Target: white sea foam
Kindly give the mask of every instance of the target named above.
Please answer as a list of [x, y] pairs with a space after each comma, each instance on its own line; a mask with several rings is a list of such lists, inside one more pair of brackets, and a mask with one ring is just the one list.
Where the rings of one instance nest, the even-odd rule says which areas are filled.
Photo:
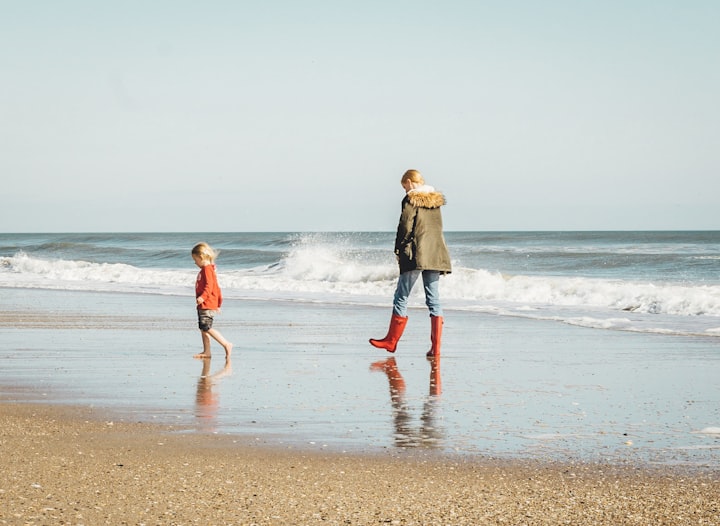
[[707, 427], [695, 432], [695, 433], [699, 434], [716, 435], [720, 435], [720, 427], [716, 427], [712, 426], [714, 427]]
[[118, 263], [94, 263], [83, 261], [49, 260], [34, 258], [21, 252], [12, 257], [0, 258], [0, 285], [10, 287], [44, 288], [66, 290], [137, 292], [149, 288], [159, 293], [177, 291], [177, 287], [184, 287], [193, 282], [195, 274], [192, 270], [184, 271], [173, 270], [141, 269], [130, 265]]
[[[720, 314], [720, 286], [643, 282], [577, 277], [513, 275], [461, 267], [443, 279], [441, 289], [446, 307], [553, 320], [595, 328], [703, 334], [720, 337], [717, 318]], [[367, 262], [356, 255], [348, 255], [341, 246], [299, 244], [276, 264], [248, 269], [227, 269], [219, 264], [218, 276], [227, 298], [257, 294], [280, 298], [287, 297], [329, 302], [364, 301], [387, 303], [394, 292], [397, 269], [394, 259]], [[19, 252], [13, 256], [0, 258], [0, 286], [177, 294], [192, 294], [196, 270], [189, 265], [187, 269], [139, 268], [128, 264], [42, 259]], [[678, 325], [688, 325], [688, 318], [705, 321], [700, 326], [678, 329]], [[417, 286], [414, 298], [415, 304], [421, 304], [422, 286]], [[653, 315], [652, 320], [663, 323], [650, 323], [641, 315]], [[629, 316], [617, 316], [624, 311]]]
[[720, 316], [720, 287], [667, 284], [642, 283], [629, 281], [568, 277], [526, 276], [508, 276], [483, 270], [457, 269], [444, 283], [443, 293], [445, 297], [467, 300], [488, 301], [497, 300], [523, 304], [526, 309], [531, 305], [586, 306], [605, 307], [615, 310], [644, 313], [689, 316], [703, 315]]

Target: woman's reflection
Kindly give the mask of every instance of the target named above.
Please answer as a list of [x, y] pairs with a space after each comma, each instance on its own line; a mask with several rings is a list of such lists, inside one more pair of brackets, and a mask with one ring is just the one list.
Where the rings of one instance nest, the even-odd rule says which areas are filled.
[[210, 374], [211, 360], [202, 360], [203, 365], [200, 378], [198, 379], [196, 397], [196, 416], [200, 422], [200, 428], [206, 431], [214, 431], [215, 419], [218, 407], [218, 395], [213, 388], [217, 381], [223, 377], [232, 373], [231, 359], [227, 359], [223, 368], [214, 374]]
[[417, 429], [412, 425], [412, 417], [405, 399], [406, 385], [405, 381], [397, 368], [396, 359], [393, 357], [371, 364], [371, 370], [384, 372], [388, 379], [395, 431], [395, 444], [399, 447], [410, 447], [437, 448], [441, 446], [442, 434], [437, 424], [437, 410], [442, 389], [440, 370], [440, 357], [435, 357], [429, 360], [430, 366], [429, 393], [424, 402], [419, 425]]

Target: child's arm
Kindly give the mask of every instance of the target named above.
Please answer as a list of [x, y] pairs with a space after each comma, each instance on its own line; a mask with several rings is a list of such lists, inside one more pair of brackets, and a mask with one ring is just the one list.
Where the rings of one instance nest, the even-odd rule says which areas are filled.
[[201, 305], [210, 295], [212, 288], [212, 277], [210, 274], [211, 267], [208, 264], [200, 269], [200, 274], [198, 286], [196, 290], [196, 301], [197, 305]]

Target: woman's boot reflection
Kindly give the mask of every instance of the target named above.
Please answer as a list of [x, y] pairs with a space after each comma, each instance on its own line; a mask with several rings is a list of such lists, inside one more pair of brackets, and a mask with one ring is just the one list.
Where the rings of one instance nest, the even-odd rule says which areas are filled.
[[375, 362], [371, 366], [371, 370], [385, 372], [388, 379], [395, 431], [395, 442], [397, 446], [412, 446], [412, 430], [410, 426], [410, 418], [405, 401], [406, 384], [397, 367], [395, 358], [388, 358], [388, 359]]
[[439, 356], [430, 360], [431, 365], [429, 393], [424, 404], [421, 419], [422, 424], [420, 429], [413, 429], [411, 422], [412, 418], [409, 412], [405, 398], [406, 384], [404, 379], [397, 368], [396, 359], [394, 357], [371, 364], [371, 370], [384, 372], [388, 379], [395, 432], [395, 444], [399, 447], [437, 447], [441, 437], [435, 425], [435, 410], [437, 406], [437, 400], [441, 390], [441, 384], [439, 362]]
[[437, 396], [441, 395], [442, 391], [442, 384], [440, 372], [440, 362], [441, 358], [439, 356], [428, 359], [431, 368], [430, 371], [430, 381], [429, 396]]
[[213, 387], [217, 380], [228, 375], [232, 372], [231, 362], [229, 358], [222, 369], [216, 373], [211, 375], [210, 372], [211, 360], [202, 360], [203, 364], [200, 378], [198, 379], [196, 397], [196, 416], [200, 421], [200, 427], [204, 430], [214, 430], [214, 422], [218, 407], [218, 398], [217, 393], [213, 391]]
[[442, 438], [442, 433], [437, 424], [437, 410], [439, 406], [439, 399], [442, 392], [442, 384], [440, 372], [440, 356], [435, 356], [429, 359], [430, 367], [429, 394], [424, 403], [421, 418], [422, 426], [421, 433], [421, 437], [426, 447], [439, 447]]

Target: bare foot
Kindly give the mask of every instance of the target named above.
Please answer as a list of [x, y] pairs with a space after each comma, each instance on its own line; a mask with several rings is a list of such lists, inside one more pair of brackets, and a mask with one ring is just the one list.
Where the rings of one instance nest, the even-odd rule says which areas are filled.
[[226, 354], [226, 359], [229, 359], [231, 356], [233, 345], [233, 344], [229, 342], [224, 346]]
[[192, 357], [198, 359], [203, 359], [207, 358], [207, 359], [211, 358], [211, 355], [212, 354], [203, 352], [203, 353], [196, 354]]

